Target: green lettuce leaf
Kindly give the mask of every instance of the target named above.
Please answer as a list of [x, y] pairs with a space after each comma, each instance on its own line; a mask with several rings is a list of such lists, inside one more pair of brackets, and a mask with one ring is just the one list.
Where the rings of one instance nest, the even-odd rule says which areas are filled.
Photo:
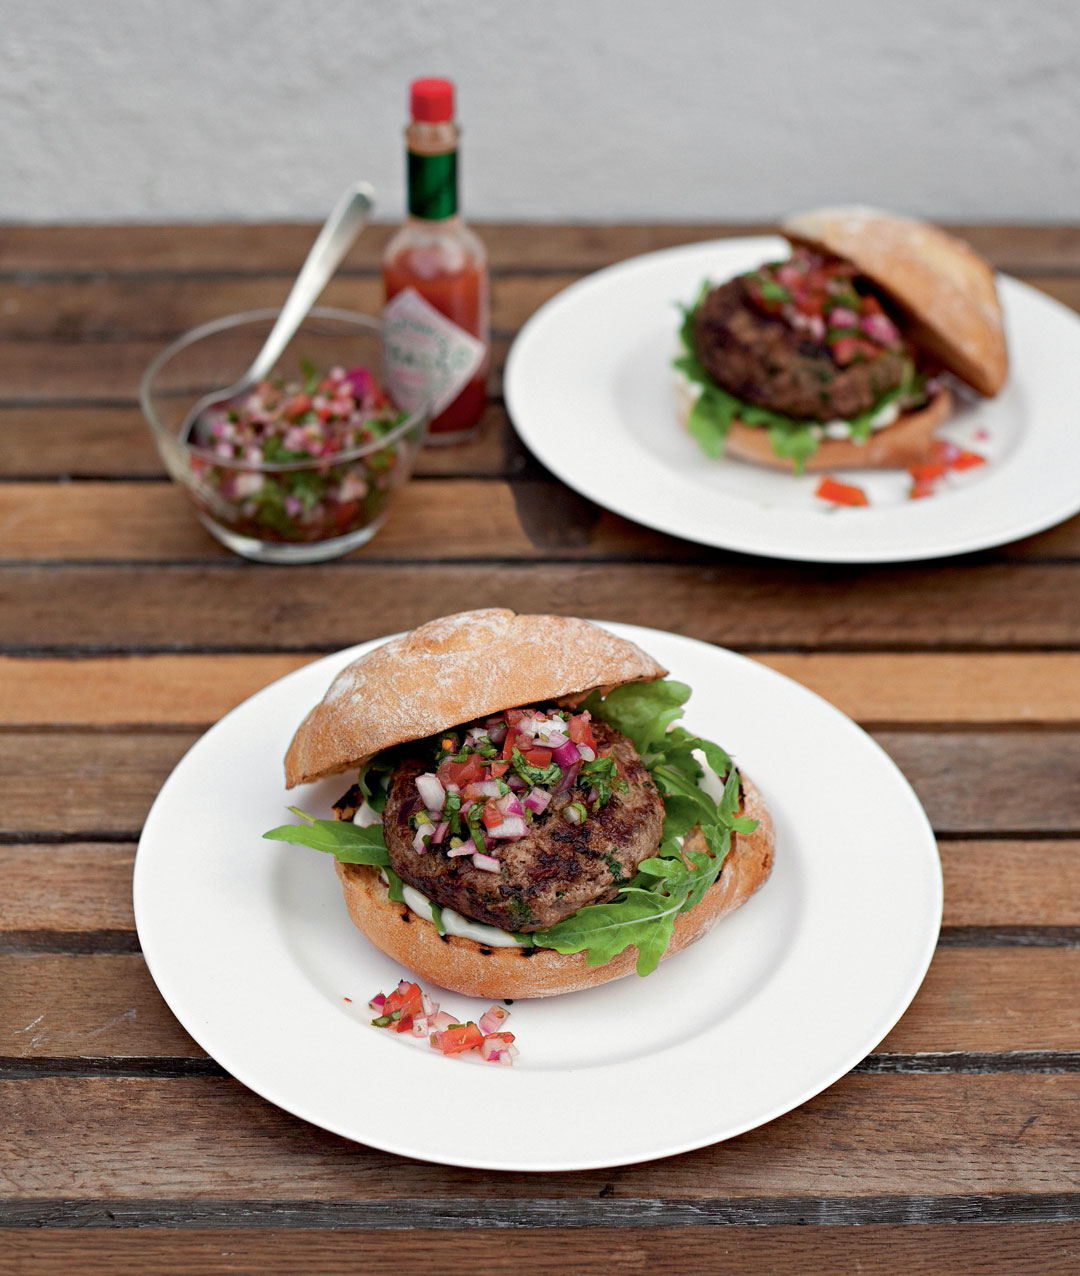
[[281, 826], [263, 834], [263, 838], [306, 846], [333, 855], [342, 863], [368, 864], [388, 869], [390, 861], [381, 826], [373, 825], [361, 828], [350, 821], [315, 819], [295, 806], [288, 808], [305, 823]]

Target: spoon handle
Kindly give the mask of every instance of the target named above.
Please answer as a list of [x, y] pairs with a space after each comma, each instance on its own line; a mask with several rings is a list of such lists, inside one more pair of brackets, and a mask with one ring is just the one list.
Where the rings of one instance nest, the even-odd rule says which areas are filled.
[[339, 199], [316, 239], [269, 335], [245, 376], [245, 380], [251, 382], [260, 380], [270, 373], [284, 349], [335, 271], [365, 224], [374, 202], [374, 191], [370, 184], [360, 181], [350, 186]]

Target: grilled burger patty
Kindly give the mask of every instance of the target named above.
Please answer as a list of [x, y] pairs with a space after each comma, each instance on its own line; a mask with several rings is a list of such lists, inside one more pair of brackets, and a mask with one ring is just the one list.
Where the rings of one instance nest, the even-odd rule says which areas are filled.
[[613, 791], [609, 801], [581, 825], [568, 824], [555, 810], [556, 800], [534, 822], [526, 838], [498, 843], [499, 873], [477, 869], [468, 855], [450, 858], [436, 845], [421, 854], [413, 849], [414, 832], [407, 817], [416, 807], [416, 776], [432, 768], [431, 755], [409, 755], [392, 773], [383, 818], [384, 834], [393, 868], [400, 878], [440, 905], [453, 908], [462, 915], [510, 931], [529, 932], [551, 926], [586, 905], [610, 901], [636, 871], [639, 863], [657, 850], [664, 816], [663, 802], [652, 779], [629, 740], [607, 724], [594, 720], [591, 727], [599, 750], [611, 749], [627, 789]]
[[693, 343], [698, 360], [717, 383], [748, 403], [794, 417], [820, 420], [847, 419], [870, 410], [882, 395], [902, 383], [906, 361], [903, 353], [883, 349], [878, 357], [839, 368], [826, 346], [793, 329], [781, 318], [764, 315], [750, 303], [740, 277], [712, 289], [698, 306], [693, 319]]

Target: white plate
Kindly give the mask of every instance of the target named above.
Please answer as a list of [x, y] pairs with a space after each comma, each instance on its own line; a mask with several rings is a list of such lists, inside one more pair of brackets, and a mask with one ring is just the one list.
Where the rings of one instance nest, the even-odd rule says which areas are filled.
[[[694, 688], [685, 723], [728, 747], [759, 786], [775, 817], [777, 844], [774, 872], [750, 902], [645, 980], [633, 977], [573, 995], [514, 1003], [509, 1023], [521, 1052], [512, 1069], [449, 1058], [368, 1025], [365, 1002], [378, 990], [388, 991], [405, 972], [366, 941], [350, 923], [327, 855], [260, 839], [262, 831], [288, 820], [287, 802], [324, 816], [350, 780], [342, 777], [285, 794], [281, 760], [293, 730], [339, 669], [374, 643], [322, 659], [265, 688], [226, 716], [193, 746], [161, 789], [140, 839], [133, 881], [137, 928], [148, 967], [173, 1012], [195, 1040], [239, 1080], [271, 1102], [330, 1131], [385, 1150], [444, 1163], [500, 1170], [574, 1170], [634, 1162], [705, 1146], [770, 1121], [828, 1086], [869, 1053], [899, 1018], [925, 975], [939, 930], [943, 886], [934, 837], [913, 791], [888, 756], [849, 719], [805, 688], [746, 658], [684, 637], [615, 623], [607, 628], [638, 643]], [[477, 1019], [485, 1003], [435, 993], [452, 1013]], [[445, 1095], [434, 1106], [417, 1095]]]
[[598, 272], [570, 286], [539, 309], [524, 326], [510, 351], [504, 383], [508, 409], [519, 434], [538, 459], [564, 482], [599, 504], [639, 523], [703, 544], [791, 560], [829, 562], [877, 562], [927, 559], [995, 546], [1047, 528], [1080, 511], [1080, 448], [1076, 444], [1080, 391], [1080, 320], [1073, 312], [1012, 278], [998, 278], [1012, 369], [1006, 387], [993, 401], [972, 395], [940, 434], [989, 458], [988, 465], [950, 476], [942, 490], [931, 498], [910, 501], [905, 471], [850, 471], [840, 476], [867, 490], [870, 508], [835, 509], [812, 495], [820, 476], [793, 477], [729, 459], [709, 460], [675, 419], [672, 366], [680, 317], [675, 304], [692, 302], [703, 279], [719, 282], [788, 252], [784, 240], [762, 237], [697, 244], [640, 256]]

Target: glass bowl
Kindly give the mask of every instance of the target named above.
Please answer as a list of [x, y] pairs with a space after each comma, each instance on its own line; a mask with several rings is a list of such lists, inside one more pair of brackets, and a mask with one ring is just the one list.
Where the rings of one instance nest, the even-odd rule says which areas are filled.
[[[140, 385], [140, 403], [165, 467], [190, 496], [200, 522], [225, 546], [250, 560], [272, 563], [310, 563], [331, 559], [367, 543], [384, 522], [396, 491], [408, 480], [425, 437], [429, 417], [423, 369], [410, 368], [407, 400], [414, 407], [380, 437], [353, 448], [298, 460], [237, 459], [228, 444], [195, 443], [182, 435], [187, 414], [203, 395], [234, 384], [252, 362], [279, 313], [268, 308], [227, 316], [189, 331], [165, 348], [147, 367]], [[392, 399], [381, 325], [370, 317], [334, 308], [314, 307], [276, 364], [272, 377], [303, 383], [314, 369], [323, 376], [333, 368], [368, 368]]]

